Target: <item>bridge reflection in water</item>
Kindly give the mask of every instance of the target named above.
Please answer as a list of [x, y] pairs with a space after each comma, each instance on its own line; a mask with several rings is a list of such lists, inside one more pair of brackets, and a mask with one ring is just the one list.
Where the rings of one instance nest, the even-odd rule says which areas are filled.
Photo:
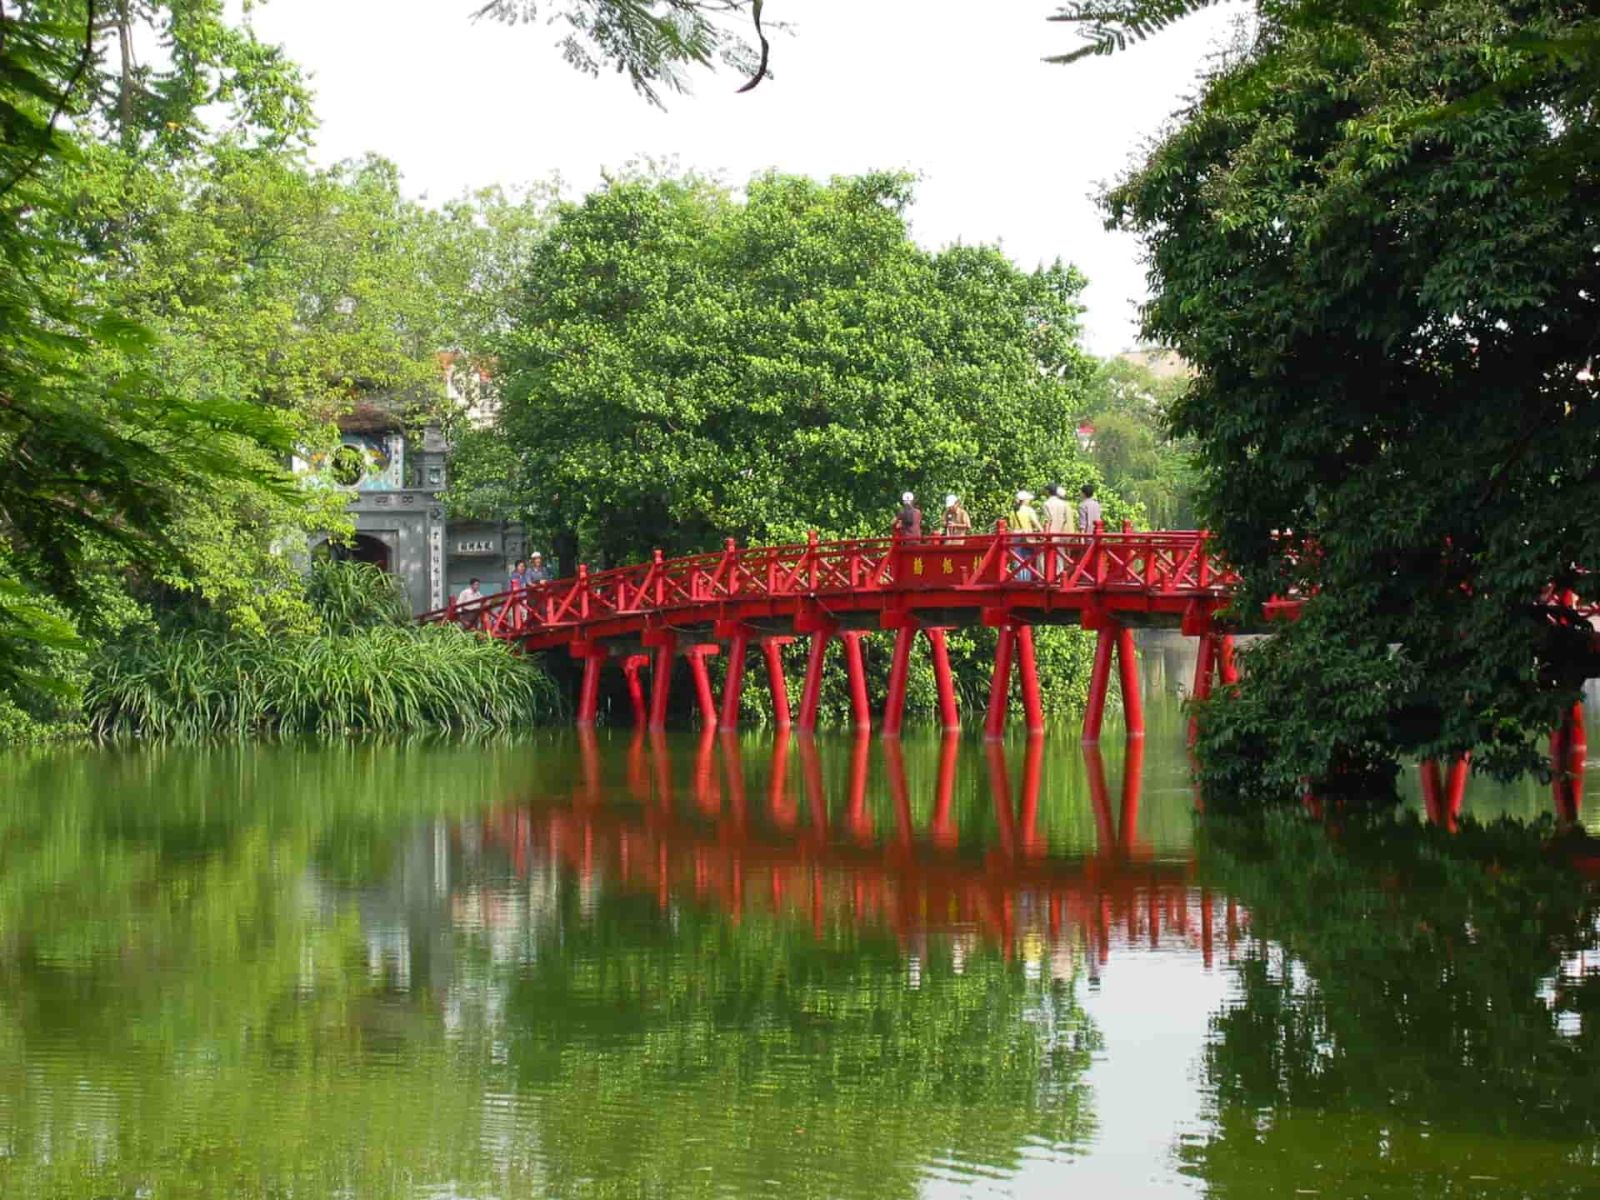
[[[498, 807], [483, 817], [484, 840], [506, 851], [518, 876], [537, 866], [572, 871], [582, 883], [653, 895], [664, 912], [678, 901], [717, 906], [736, 922], [755, 914], [807, 924], [819, 939], [838, 924], [888, 929], [909, 946], [932, 934], [969, 934], [998, 944], [1009, 956], [1023, 941], [1082, 949], [1092, 980], [1117, 943], [1199, 951], [1208, 968], [1219, 946], [1230, 959], [1249, 918], [1238, 905], [1195, 885], [1192, 853], [1166, 854], [1143, 843], [1137, 833], [1144, 778], [1145, 740], [1129, 738], [1114, 791], [1099, 746], [1079, 746], [1094, 829], [1092, 845], [1048, 837], [1041, 799], [1046, 742], [1036, 737], [1010, 757], [1005, 746], [946, 737], [938, 745], [936, 774], [914, 795], [900, 742], [779, 737], [772, 743], [760, 787], [747, 786], [745, 745], [732, 733], [707, 732], [691, 745], [660, 734], [636, 735], [626, 749], [625, 781], [606, 780], [601, 744], [592, 730], [579, 733], [581, 771], [568, 793]], [[971, 778], [976, 757], [987, 805], [957, 804], [958, 777]]]

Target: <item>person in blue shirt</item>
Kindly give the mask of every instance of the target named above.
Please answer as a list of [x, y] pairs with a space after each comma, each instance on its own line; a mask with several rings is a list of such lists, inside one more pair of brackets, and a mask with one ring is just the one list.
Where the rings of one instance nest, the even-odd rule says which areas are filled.
[[508, 590], [517, 590], [526, 586], [527, 581], [526, 576], [527, 570], [526, 561], [518, 559], [508, 581]]
[[544, 564], [541, 552], [535, 551], [531, 557], [531, 562], [524, 575], [524, 585], [530, 587], [536, 584], [548, 582], [552, 577]]

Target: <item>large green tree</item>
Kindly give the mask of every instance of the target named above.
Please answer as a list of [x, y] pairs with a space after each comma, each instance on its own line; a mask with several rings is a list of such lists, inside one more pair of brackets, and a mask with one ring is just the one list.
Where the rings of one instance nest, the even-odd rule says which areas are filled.
[[324, 449], [338, 436], [332, 421], [359, 399], [381, 399], [410, 414], [444, 415], [438, 352], [452, 348], [481, 360], [521, 254], [543, 221], [545, 194], [507, 195], [491, 189], [433, 209], [403, 197], [396, 168], [376, 158], [319, 171], [309, 165], [310, 99], [292, 62], [225, 18], [220, 0], [106, 3], [65, 0], [0, 8], [0, 447], [8, 466], [0, 475], [0, 732], [70, 711], [70, 682], [84, 670], [83, 652], [149, 616], [152, 603], [245, 632], [315, 628], [299, 576], [306, 531], [345, 525], [341, 493], [297, 485], [287, 470], [291, 454]]
[[1187, 375], [1181, 371], [1163, 375], [1138, 361], [1120, 357], [1105, 360], [1088, 382], [1084, 404], [1090, 435], [1090, 455], [1111, 488], [1142, 509], [1143, 520], [1151, 529], [1191, 529], [1196, 521], [1193, 502], [1194, 477], [1192, 445], [1170, 435], [1167, 421], [1175, 403], [1187, 385]]
[[[0, 727], [9, 723], [13, 696], [32, 704], [61, 687], [59, 654], [74, 642], [79, 627], [117, 609], [90, 566], [109, 562], [154, 573], [176, 569], [188, 555], [171, 522], [181, 495], [246, 482], [280, 489], [282, 473], [262, 470], [260, 456], [287, 452], [291, 430], [273, 414], [229, 395], [188, 396], [166, 388], [154, 369], [150, 331], [128, 320], [95, 286], [118, 242], [112, 229], [101, 246], [63, 234], [77, 202], [75, 189], [85, 150], [110, 120], [102, 61], [111, 15], [106, 5], [66, 1], [12, 4], [0, 13], [0, 452], [7, 466], [0, 474]], [[255, 126], [254, 83], [230, 56], [239, 43], [220, 48], [203, 20], [192, 44], [168, 39], [172, 68], [143, 82], [173, 99], [138, 126], [164, 138], [207, 103], [220, 102], [245, 131]], [[137, 106], [118, 106], [116, 120], [138, 121]], [[192, 8], [166, 9], [176, 25]]]
[[742, 198], [695, 178], [618, 180], [564, 209], [533, 255], [503, 350], [501, 433], [462, 456], [460, 492], [513, 471], [513, 497], [536, 531], [595, 563], [633, 561], [657, 547], [672, 552], [702, 551], [729, 536], [752, 542], [800, 540], [810, 528], [832, 536], [885, 534], [902, 490], [915, 491], [934, 522], [943, 492], [959, 492], [980, 525], [1006, 513], [1015, 488], [1092, 475], [1075, 442], [1075, 412], [1087, 361], [1077, 345], [1080, 275], [1062, 264], [1026, 273], [993, 248], [961, 245], [933, 254], [912, 243], [904, 223], [910, 183], [893, 174], [815, 182], [774, 175], [753, 179]]
[[1111, 220], [1146, 240], [1154, 294], [1144, 314], [1148, 334], [1177, 348], [1198, 372], [1173, 421], [1200, 449], [1202, 505], [1227, 554], [1246, 576], [1242, 608], [1293, 588], [1306, 598], [1305, 619], [1250, 657], [1247, 686], [1208, 715], [1202, 757], [1219, 790], [1290, 796], [1304, 777], [1355, 776], [1399, 753], [1479, 752], [1479, 762], [1511, 771], [1538, 763], [1542, 738], [1596, 667], [1589, 625], [1561, 595], [1596, 591], [1585, 570], [1600, 561], [1600, 413], [1592, 377], [1597, 279], [1592, 57], [1578, 52], [1594, 29], [1584, 5], [1459, 0], [1395, 6], [1362, 3], [1260, 5], [1254, 37], [1220, 67], [1143, 165], [1109, 196]]

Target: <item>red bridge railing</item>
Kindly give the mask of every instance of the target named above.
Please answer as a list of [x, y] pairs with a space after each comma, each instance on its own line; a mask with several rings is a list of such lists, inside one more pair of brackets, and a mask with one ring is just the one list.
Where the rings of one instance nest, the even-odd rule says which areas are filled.
[[[1232, 636], [1213, 627], [1213, 613], [1227, 606], [1238, 577], [1212, 557], [1204, 531], [1104, 532], [1058, 535], [1009, 532], [1002, 521], [995, 533], [955, 538], [876, 538], [744, 548], [729, 540], [721, 552], [667, 559], [658, 551], [649, 562], [594, 573], [582, 565], [575, 576], [424, 613], [422, 622], [455, 623], [536, 651], [564, 647], [585, 663], [577, 722], [591, 726], [597, 718], [602, 665], [618, 651], [638, 724], [665, 725], [673, 663], [680, 655], [689, 659], [705, 725], [736, 725], [748, 645], [762, 643], [778, 727], [788, 728], [790, 717], [780, 646], [800, 635], [810, 640], [798, 725], [815, 728], [825, 653], [836, 636], [845, 644], [854, 726], [861, 731], [872, 724], [860, 640], [873, 627], [897, 632], [882, 727], [887, 735], [900, 732], [912, 645], [920, 634], [930, 645], [945, 727], [959, 723], [944, 629], [981, 623], [999, 630], [986, 731], [1001, 736], [1015, 665], [1030, 733], [1044, 728], [1031, 626], [1037, 621], [1075, 621], [1100, 632], [1083, 737], [1097, 741], [1115, 658], [1129, 732], [1143, 730], [1130, 623], [1162, 618], [1203, 639], [1195, 694], [1207, 694], [1214, 676], [1233, 682]], [[706, 659], [727, 648], [727, 683], [720, 707], [713, 694]], [[646, 707], [638, 673], [651, 666], [651, 696]]]
[[576, 576], [425, 613], [422, 622], [451, 621], [538, 648], [561, 644], [587, 627], [611, 620], [763, 600], [885, 596], [893, 593], [1034, 591], [1088, 599], [1092, 593], [1131, 593], [1162, 601], [1225, 600], [1237, 578], [1208, 553], [1208, 533], [1193, 531], [1066, 534], [1061, 535], [1001, 533], [956, 538], [881, 538], [737, 549], [730, 540], [722, 552], [647, 562], [593, 573], [581, 566]]

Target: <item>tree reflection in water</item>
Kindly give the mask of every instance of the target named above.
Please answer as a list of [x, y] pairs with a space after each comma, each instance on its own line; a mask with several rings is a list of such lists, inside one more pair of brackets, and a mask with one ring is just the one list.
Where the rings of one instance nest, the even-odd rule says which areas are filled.
[[1110, 932], [1165, 913], [1170, 936], [1187, 938], [1187, 870], [1111, 840], [1100, 853], [1062, 852], [1088, 797], [1074, 784], [1042, 806], [1039, 750], [1022, 753], [1020, 769], [951, 742], [906, 759], [895, 746], [707, 741], [674, 757], [667, 742], [609, 755], [593, 744], [532, 770], [518, 748], [202, 751], [97, 756], [90, 764], [0, 762], [5, 794], [0, 929], [0, 1192], [22, 1195], [407, 1195], [435, 1186], [471, 1194], [783, 1193], [911, 1196], [929, 1172], [1009, 1173], [1030, 1156], [1070, 1157], [1094, 1131], [1085, 1073], [1098, 1040], [1082, 1008], [1080, 979], [1104, 957]]
[[[1141, 744], [1101, 754], [1056, 742], [997, 750], [958, 742], [555, 739], [474, 747], [239, 748], [0, 759], [0, 1195], [87, 1197], [748, 1194], [910, 1197], [940, 1174], [1026, 1192], [1058, 1185], [1117, 1138], [1093, 1113], [1142, 1086], [1123, 1003], [1158, 1036], [1214, 953], [1237, 985], [1196, 1062], [1206, 1124], [1192, 1141], [1167, 1128], [1146, 1130], [1174, 1161], [1093, 1167], [1131, 1185], [1184, 1171], [1215, 1195], [1578, 1195], [1600, 1150], [1597, 1111], [1593, 893], [1542, 855], [1538, 832], [1462, 821], [1460, 830], [1202, 822], [1194, 855], [1183, 765], [1153, 730], [1148, 768]], [[1107, 1055], [1094, 1016], [1110, 1032], [1116, 1014], [1124, 1039]], [[1163, 952], [1119, 976], [1121, 962], [1152, 947]], [[1182, 749], [1181, 713], [1172, 711], [1170, 744]]]
[[1255, 924], [1237, 965], [1237, 998], [1215, 1018], [1204, 1067], [1215, 1131], [1182, 1151], [1187, 1170], [1207, 1181], [1216, 1196], [1293, 1195], [1299, 1190], [1334, 1196], [1595, 1195], [1600, 1146], [1600, 967], [1595, 890], [1544, 842], [1549, 829], [1508, 822], [1465, 824], [1458, 832], [1414, 822], [1335, 829], [1280, 816], [1264, 823], [1206, 822], [1197, 848], [1204, 878], [1250, 905]]

